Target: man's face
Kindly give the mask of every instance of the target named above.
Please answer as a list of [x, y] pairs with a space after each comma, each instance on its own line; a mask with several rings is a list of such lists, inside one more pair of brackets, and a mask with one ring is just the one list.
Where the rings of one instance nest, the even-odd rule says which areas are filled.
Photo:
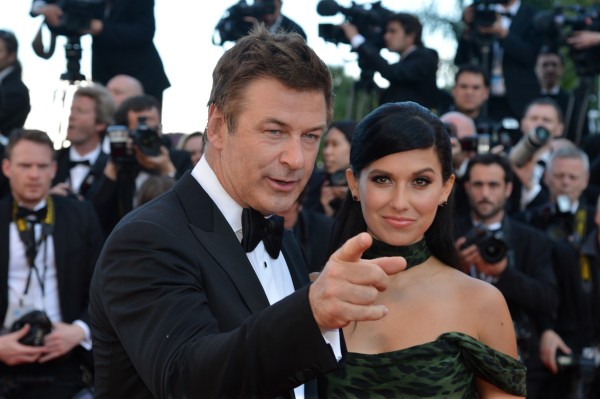
[[544, 104], [532, 104], [527, 110], [525, 115], [521, 121], [521, 130], [523, 134], [527, 134], [535, 128], [539, 126], [542, 126], [550, 132], [552, 138], [562, 137], [564, 126], [560, 121], [556, 110], [552, 105]]
[[510, 195], [512, 188], [512, 183], [505, 183], [505, 174], [503, 168], [497, 164], [486, 165], [480, 164], [476, 164], [470, 169], [469, 181], [465, 182], [465, 189], [468, 196], [472, 211], [480, 221], [490, 223], [501, 221], [506, 201]]
[[52, 180], [55, 176], [56, 164], [53, 160], [53, 150], [46, 145], [27, 140], [20, 140], [13, 148], [11, 152], [10, 159], [4, 159], [2, 165], [3, 172], [10, 181], [11, 192], [14, 198], [18, 203], [27, 207], [32, 208], [48, 195]]
[[385, 43], [388, 50], [395, 52], [402, 53], [414, 44], [414, 40], [413, 35], [407, 35], [403, 27], [398, 21], [392, 21], [387, 24], [384, 36]]
[[128, 126], [131, 130], [135, 129], [138, 125], [139, 117], [146, 117], [146, 124], [151, 128], [158, 129], [160, 132], [160, 115], [158, 109], [154, 107], [146, 110], [138, 111], [129, 111], [127, 117], [128, 115]]
[[546, 172], [544, 176], [544, 181], [548, 188], [553, 199], [560, 195], [567, 195], [571, 203], [577, 202], [588, 184], [589, 175], [585, 169], [583, 161], [578, 158], [558, 158], [553, 160], [552, 164]]
[[558, 85], [563, 73], [563, 66], [560, 57], [555, 54], [542, 54], [538, 56], [536, 63], [535, 71], [538, 81], [543, 88], [550, 89]]
[[16, 54], [14, 53], [10, 53], [7, 51], [6, 44], [4, 40], [0, 39], [0, 71], [1, 71], [12, 65], [15, 62], [16, 58]]
[[489, 90], [485, 85], [483, 76], [479, 74], [468, 72], [464, 72], [459, 75], [452, 91], [452, 93], [457, 111], [464, 113], [471, 116], [477, 116], [479, 113], [481, 108], [488, 98], [489, 94]]
[[96, 103], [94, 99], [86, 96], [74, 96], [71, 108], [71, 112], [69, 116], [69, 123], [67, 133], [67, 139], [75, 146], [83, 145], [92, 141], [99, 142], [100, 138], [100, 133], [106, 128], [106, 124], [100, 124], [96, 122]]
[[235, 201], [243, 207], [249, 206], [266, 214], [283, 212], [291, 208], [305, 186], [311, 174], [319, 148], [320, 139], [327, 127], [327, 118], [325, 97], [321, 91], [298, 91], [287, 87], [276, 80], [264, 78], [252, 81], [241, 94], [242, 98], [236, 117], [235, 131], [229, 132], [222, 112], [213, 105], [209, 111], [208, 136], [209, 143], [205, 155], [224, 188]]

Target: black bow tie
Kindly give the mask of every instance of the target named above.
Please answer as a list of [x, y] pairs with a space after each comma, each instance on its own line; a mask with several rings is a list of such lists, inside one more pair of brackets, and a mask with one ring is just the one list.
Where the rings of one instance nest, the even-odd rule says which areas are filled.
[[75, 161], [73, 160], [69, 160], [69, 169], [70, 169], [78, 165], [85, 165], [89, 167], [90, 165], [90, 161], [86, 159], [86, 160]]
[[274, 215], [269, 218], [265, 218], [260, 212], [250, 208], [244, 208], [242, 214], [242, 221], [243, 237], [241, 243], [246, 253], [253, 251], [261, 240], [264, 242], [265, 249], [273, 259], [277, 258], [281, 249], [282, 244], [283, 226], [283, 218], [279, 216]]
[[47, 207], [44, 207], [35, 211], [31, 209], [19, 206], [16, 215], [16, 219], [25, 219], [29, 221], [36, 222], [40, 222], [46, 218], [47, 212]]

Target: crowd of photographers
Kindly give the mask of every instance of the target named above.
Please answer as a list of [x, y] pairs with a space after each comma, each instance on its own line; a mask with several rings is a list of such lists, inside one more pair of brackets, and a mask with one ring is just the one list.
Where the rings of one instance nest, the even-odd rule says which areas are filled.
[[[332, 0], [321, 0], [316, 11], [324, 16], [342, 13], [347, 20], [341, 25], [320, 24], [319, 35], [327, 41], [349, 44], [358, 55], [362, 86], [378, 94], [381, 102], [414, 101], [433, 109], [446, 124], [451, 137], [457, 184], [455, 190], [457, 209], [456, 246], [462, 271], [495, 285], [505, 296], [513, 317], [521, 359], [528, 367], [528, 398], [600, 398], [600, 206], [600, 137], [586, 117], [592, 79], [600, 72], [600, 19], [597, 8], [578, 8], [570, 15], [564, 7], [541, 13], [519, 0], [476, 1], [463, 11], [464, 31], [458, 41], [454, 85], [448, 92], [437, 87], [438, 54], [423, 44], [421, 23], [415, 15], [390, 12], [377, 3], [368, 8], [354, 4], [346, 9]], [[22, 220], [23, 232], [0, 233], [0, 247], [14, 249], [30, 229], [41, 235], [32, 262], [42, 256], [46, 275], [44, 226], [54, 229], [53, 239], [58, 248], [82, 245], [83, 262], [92, 268], [101, 242], [125, 213], [171, 187], [201, 156], [202, 134], [198, 132], [180, 139], [180, 150], [160, 129], [162, 92], [168, 79], [149, 96], [146, 84], [117, 68], [104, 78], [98, 62], [91, 74], [101, 76], [100, 84], [78, 88], [72, 101], [67, 137], [71, 146], [46, 156], [50, 141], [42, 132], [19, 130], [9, 142], [10, 132], [24, 125], [29, 108], [28, 93], [21, 81], [16, 38], [9, 32], [0, 30], [0, 149], [8, 148], [0, 182], [0, 229], [8, 230], [11, 220]], [[42, 355], [29, 340], [29, 345], [16, 344], [32, 337], [21, 317], [33, 317], [27, 311], [41, 306], [38, 298], [22, 308], [12, 306], [26, 297], [29, 282], [10, 274], [4, 280], [25, 287], [25, 293], [10, 293], [9, 303], [0, 302], [6, 313], [0, 338], [0, 397], [22, 397], [18, 387], [35, 376], [42, 385], [56, 377], [57, 369], [71, 389], [60, 386], [55, 397], [65, 397], [90, 385], [89, 332], [85, 297], [79, 309], [64, 309], [57, 281], [64, 272], [59, 248], [50, 266], [55, 282], [50, 289], [50, 318], [28, 321], [43, 334], [49, 334], [48, 322], [56, 325], [53, 340], [64, 343], [54, 356], [37, 365]], [[343, 171], [348, 167], [350, 142], [356, 121], [345, 120], [334, 123], [324, 137], [324, 170], [316, 170], [299, 202], [286, 216], [286, 228], [294, 230], [315, 272], [325, 256], [319, 247], [326, 240], [336, 208], [347, 189]], [[281, 1], [256, 1], [252, 7], [239, 1], [217, 25], [222, 41], [235, 40], [260, 21], [274, 30], [283, 29], [305, 35], [301, 27], [281, 13]], [[34, 205], [55, 206], [57, 218], [64, 218], [64, 198], [84, 204], [77, 212], [84, 227], [77, 238], [60, 234], [62, 221], [28, 215], [19, 218], [10, 198], [27, 196], [31, 181], [42, 188]], [[564, 48], [573, 61], [580, 85], [571, 93], [560, 86], [565, 67]], [[4, 251], [0, 270], [29, 270], [27, 254]], [[28, 162], [41, 171], [55, 158], [56, 172], [42, 172], [33, 177], [18, 173], [17, 162]], [[56, 15], [55, 2], [35, 1], [32, 12], [52, 21]], [[110, 37], [111, 21], [106, 19], [94, 38], [96, 57]], [[400, 55], [400, 61], [390, 64], [379, 52], [385, 48]], [[390, 83], [385, 89], [378, 89], [371, 80], [376, 72]], [[45, 387], [30, 397], [49, 397]], [[90, 284], [87, 273], [76, 284]]]

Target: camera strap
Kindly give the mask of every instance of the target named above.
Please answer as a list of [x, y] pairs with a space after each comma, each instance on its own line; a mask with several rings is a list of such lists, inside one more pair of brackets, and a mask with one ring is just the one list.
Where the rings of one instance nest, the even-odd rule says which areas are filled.
[[[592, 289], [590, 262], [587, 256], [579, 251], [579, 263], [583, 292], [589, 293]], [[575, 213], [575, 221], [574, 232], [577, 236], [579, 245], [577, 246], [580, 247], [582, 242], [586, 235], [587, 211], [585, 206], [580, 206]]]
[[[41, 220], [30, 220], [25, 217], [21, 217], [17, 214], [19, 208], [17, 202], [13, 201], [12, 215], [18, 231], [21, 240], [24, 244], [27, 261], [30, 268], [23, 296], [27, 296], [28, 292], [34, 270], [39, 283], [43, 298], [45, 295], [45, 278], [47, 270], [47, 237], [51, 235], [54, 227], [55, 217], [54, 203], [51, 196], [46, 196], [46, 216]], [[35, 263], [38, 251], [42, 244], [44, 244], [44, 267], [41, 275]], [[39, 239], [36, 241], [35, 226], [37, 223], [41, 223], [41, 233]]]

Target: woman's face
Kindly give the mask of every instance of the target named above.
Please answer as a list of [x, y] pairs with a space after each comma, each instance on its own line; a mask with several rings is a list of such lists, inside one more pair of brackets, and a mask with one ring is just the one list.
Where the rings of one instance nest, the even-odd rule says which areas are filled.
[[454, 174], [444, 183], [441, 167], [434, 148], [413, 150], [391, 154], [373, 162], [362, 170], [358, 181], [352, 172], [347, 173], [349, 186], [354, 196], [358, 197], [367, 226], [367, 230], [374, 238], [395, 246], [409, 245], [420, 240], [433, 222], [439, 205], [447, 201], [454, 182]]
[[326, 135], [324, 140], [323, 157], [326, 171], [330, 174], [342, 169], [346, 169], [349, 165], [350, 151], [350, 144], [343, 132], [336, 128], [331, 128]]

